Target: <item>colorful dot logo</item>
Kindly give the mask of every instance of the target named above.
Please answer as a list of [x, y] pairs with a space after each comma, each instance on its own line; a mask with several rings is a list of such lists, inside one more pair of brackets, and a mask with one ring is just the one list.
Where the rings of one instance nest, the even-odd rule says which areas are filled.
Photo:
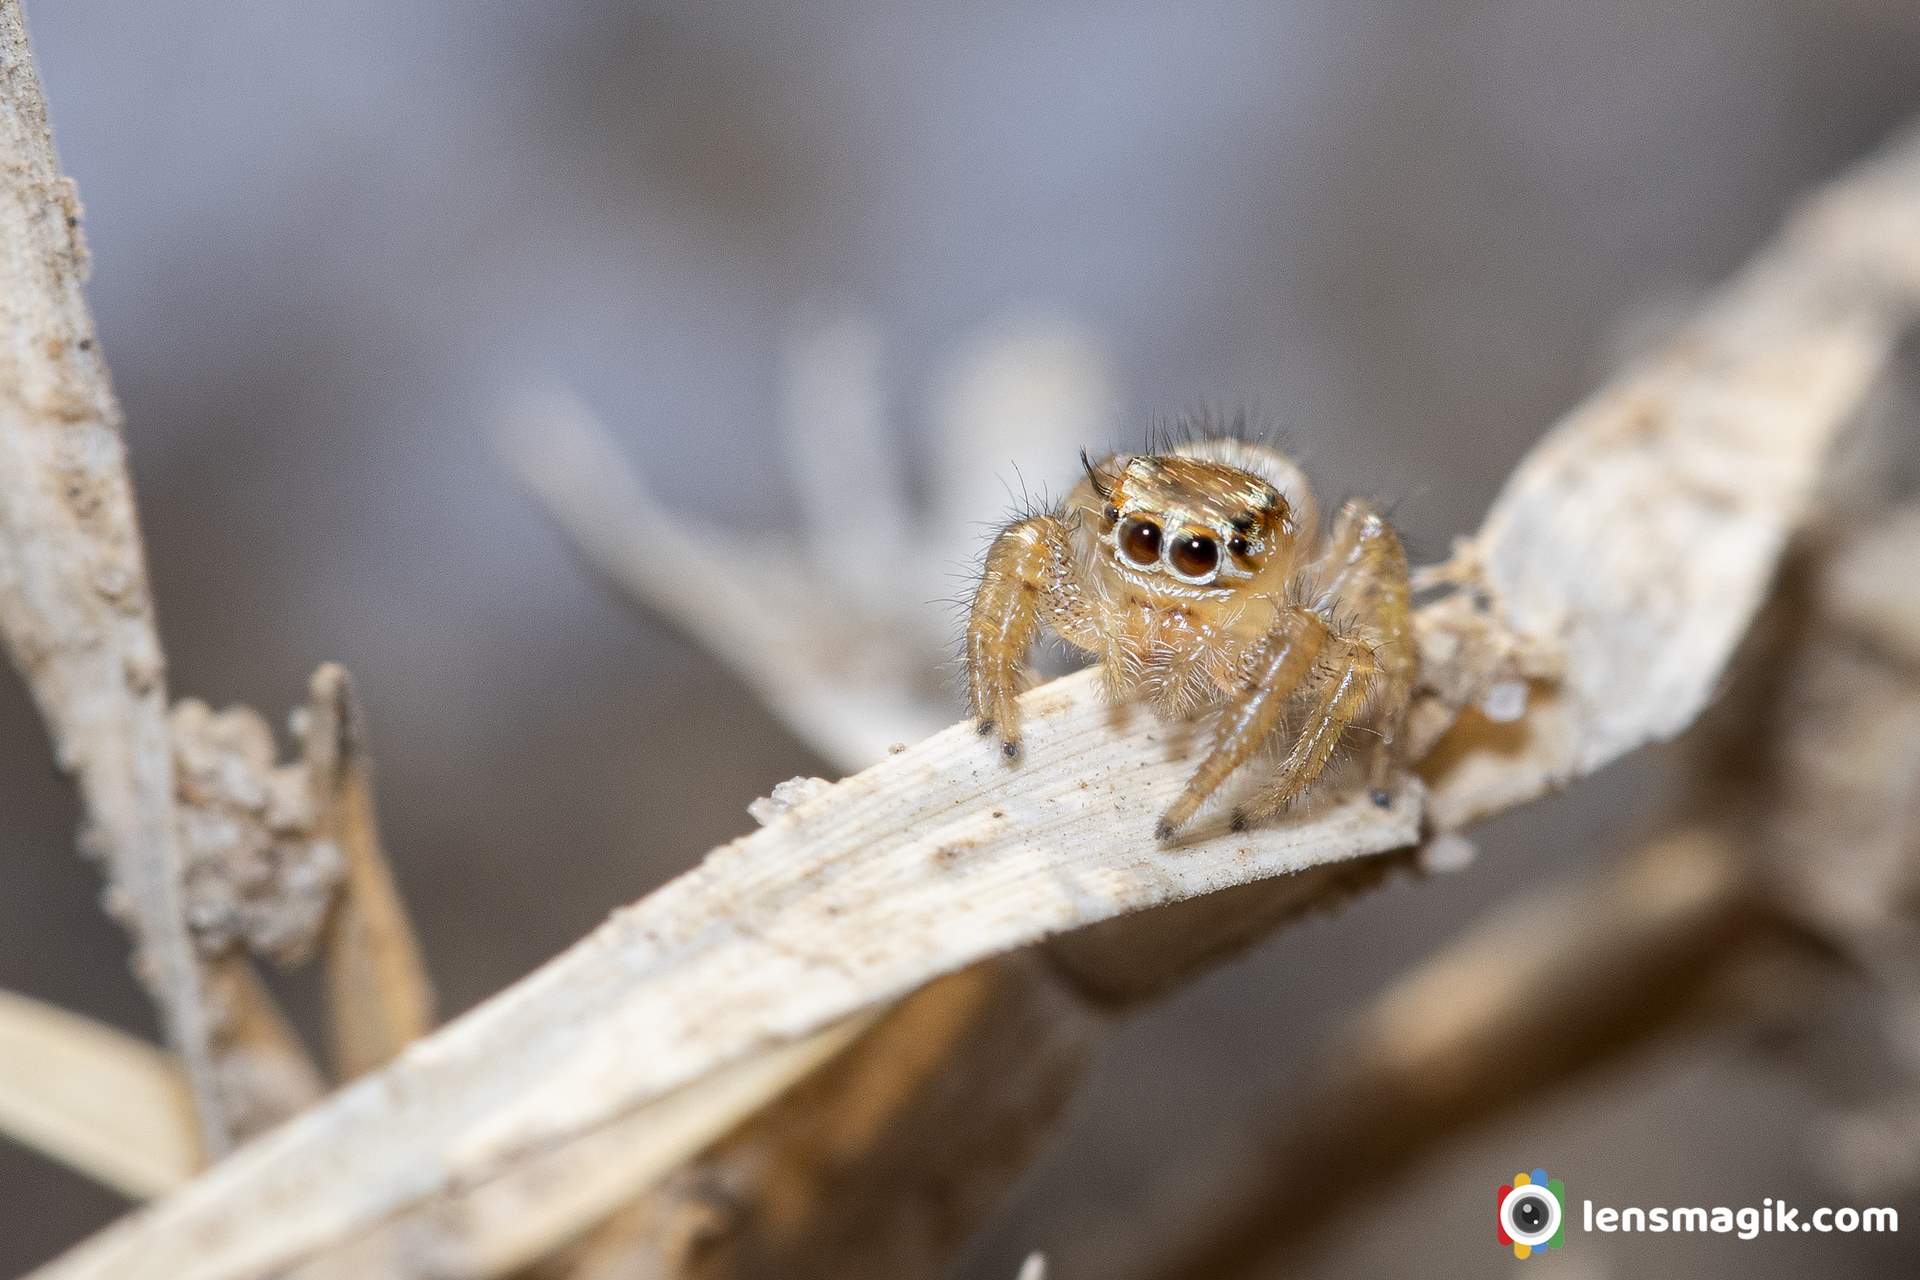
[[1496, 1231], [1498, 1242], [1503, 1246], [1511, 1246], [1516, 1258], [1526, 1260], [1534, 1250], [1542, 1248], [1559, 1249], [1564, 1245], [1563, 1205], [1565, 1197], [1563, 1181], [1549, 1178], [1544, 1169], [1536, 1168], [1530, 1173], [1518, 1173], [1512, 1183], [1498, 1186], [1496, 1205]]

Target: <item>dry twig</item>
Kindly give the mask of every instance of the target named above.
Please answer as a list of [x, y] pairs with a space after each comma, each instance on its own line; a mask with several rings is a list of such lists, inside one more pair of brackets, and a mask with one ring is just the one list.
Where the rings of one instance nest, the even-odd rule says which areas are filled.
[[184, 1181], [201, 1165], [201, 1150], [192, 1119], [191, 1101], [176, 1061], [144, 1041], [82, 1017], [9, 993], [0, 992], [0, 1124], [8, 1133], [132, 1198], [143, 1198], [167, 1191]]
[[373, 800], [372, 771], [364, 714], [347, 672], [336, 664], [326, 664], [313, 675], [303, 732], [305, 775], [316, 805], [314, 837], [337, 848], [344, 862], [345, 888], [331, 909], [323, 945], [336, 1077], [350, 1080], [387, 1062], [433, 1026], [432, 995], [419, 947], [381, 847]]
[[0, 274], [0, 635], [47, 722], [60, 766], [75, 775], [88, 823], [82, 842], [108, 865], [109, 900], [135, 940], [135, 967], [158, 1004], [168, 1037], [183, 1059], [208, 1150], [224, 1151], [235, 1133], [218, 1070], [205, 973], [186, 924], [182, 856], [177, 842], [165, 677], [120, 429], [121, 417], [81, 291], [88, 264], [74, 187], [59, 171], [18, 0], [0, 0]]

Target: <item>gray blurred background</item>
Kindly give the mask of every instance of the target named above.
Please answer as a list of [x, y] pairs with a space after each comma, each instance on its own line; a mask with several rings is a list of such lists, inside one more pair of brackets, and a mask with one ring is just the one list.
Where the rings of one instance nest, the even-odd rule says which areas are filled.
[[[282, 0], [27, 2], [60, 150], [85, 199], [99, 330], [123, 399], [175, 692], [283, 713], [321, 658], [355, 671], [372, 716], [386, 834], [448, 1011], [469, 1007], [750, 824], [743, 806], [790, 774], [830, 772], [677, 628], [605, 598], [493, 456], [503, 399], [528, 382], [569, 386], [602, 413], [671, 507], [778, 534], [791, 498], [775, 421], [783, 335], [812, 307], [860, 314], [884, 336], [885, 410], [919, 493], [937, 493], [932, 398], [959, 349], [1033, 307], [1079, 325], [1111, 362], [1126, 439], [1149, 412], [1246, 403], [1289, 431], [1328, 494], [1361, 490], [1394, 499], [1418, 558], [1439, 559], [1539, 431], [1605, 372], [1621, 334], [1730, 270], [1764, 237], [1795, 193], [1858, 155], [1920, 104], [1920, 7], [1897, 0], [1009, 4], [287, 3]], [[1239, 1139], [1244, 1110], [1282, 1085], [1333, 1018], [1494, 899], [1631, 840], [1662, 788], [1655, 757], [1487, 829], [1479, 861], [1458, 877], [1395, 888], [1283, 937], [1137, 1020], [1110, 1043], [1058, 1142], [961, 1266], [967, 1280], [1009, 1276], [1032, 1247], [1076, 1280], [1102, 1229]], [[1455, 1147], [1393, 1187], [1320, 1266], [1324, 1276], [1505, 1271], [1487, 1225], [1493, 1184], [1533, 1164], [1617, 1202], [1849, 1202], [1808, 1155], [1801, 1087], [1708, 1047], [1606, 1078]], [[0, 691], [0, 984], [150, 1034], [154, 1024], [72, 841], [76, 807], [10, 670]], [[1913, 1232], [1887, 1241], [1597, 1238], [1528, 1266], [1551, 1276], [1863, 1274], [1920, 1260]], [[123, 1211], [114, 1197], [17, 1149], [0, 1147], [0, 1273], [20, 1271]]]

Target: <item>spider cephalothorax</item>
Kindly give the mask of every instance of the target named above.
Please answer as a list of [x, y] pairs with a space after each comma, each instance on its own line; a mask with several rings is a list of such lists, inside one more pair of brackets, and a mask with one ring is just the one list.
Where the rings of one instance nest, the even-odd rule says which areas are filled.
[[1171, 717], [1219, 709], [1216, 743], [1159, 823], [1159, 837], [1168, 839], [1231, 774], [1290, 726], [1296, 734], [1274, 777], [1236, 820], [1262, 816], [1293, 802], [1323, 772], [1349, 728], [1372, 731], [1371, 783], [1378, 787], [1415, 678], [1407, 564], [1397, 533], [1369, 503], [1345, 503], [1323, 540], [1310, 487], [1297, 465], [1265, 446], [1228, 439], [1191, 442], [1164, 452], [1115, 456], [1097, 464], [1083, 454], [1084, 477], [1055, 509], [1015, 521], [994, 540], [970, 612], [966, 655], [972, 706], [983, 734], [997, 731], [1009, 759], [1019, 753], [1018, 703], [1026, 655], [1043, 621], [1069, 643], [1100, 658], [1109, 694], [1120, 701], [1145, 701]]

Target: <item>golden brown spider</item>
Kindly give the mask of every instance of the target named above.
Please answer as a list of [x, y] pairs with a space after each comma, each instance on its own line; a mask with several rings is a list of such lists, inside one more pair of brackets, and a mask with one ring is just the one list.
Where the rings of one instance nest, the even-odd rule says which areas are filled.
[[1179, 796], [1160, 817], [1155, 834], [1168, 840], [1227, 778], [1291, 724], [1298, 727], [1274, 777], [1233, 818], [1235, 828], [1286, 808], [1323, 773], [1348, 728], [1373, 731], [1368, 782], [1382, 804], [1388, 754], [1416, 679], [1417, 654], [1411, 641], [1409, 570], [1398, 534], [1371, 504], [1346, 502], [1324, 541], [1318, 535], [1316, 506], [1304, 474], [1292, 461], [1268, 447], [1229, 438], [1189, 442], [1164, 452], [1114, 456], [1096, 465], [1082, 452], [1085, 476], [1055, 509], [1016, 520], [992, 542], [971, 608], [965, 647], [971, 705], [982, 735], [998, 730], [1008, 759], [1019, 755], [1018, 703], [1026, 656], [1042, 622], [1102, 662], [1108, 695], [1117, 701], [1146, 701], [1165, 716], [1183, 718], [1218, 707], [1216, 741]]

